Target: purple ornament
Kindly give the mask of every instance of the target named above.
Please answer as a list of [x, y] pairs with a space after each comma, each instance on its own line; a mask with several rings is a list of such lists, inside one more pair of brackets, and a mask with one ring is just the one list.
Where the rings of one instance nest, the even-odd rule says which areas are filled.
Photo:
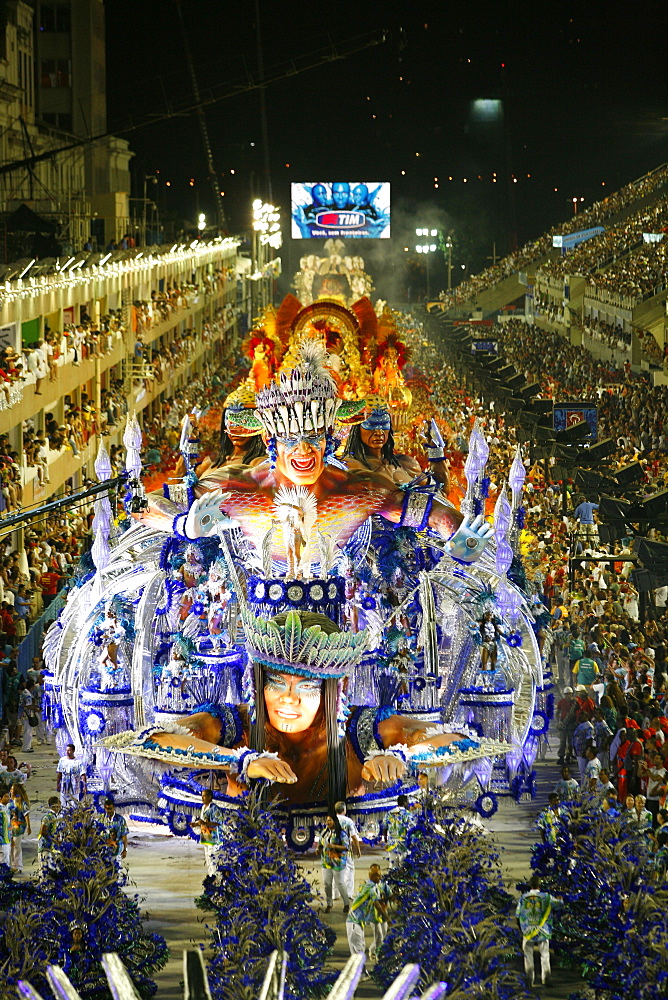
[[513, 500], [513, 507], [517, 506], [522, 491], [526, 476], [526, 471], [522, 460], [520, 444], [518, 445], [515, 454], [510, 470], [509, 477], [509, 482], [511, 487]]
[[507, 540], [503, 537], [496, 539], [495, 569], [499, 576], [504, 576], [512, 563], [513, 555], [513, 551]]

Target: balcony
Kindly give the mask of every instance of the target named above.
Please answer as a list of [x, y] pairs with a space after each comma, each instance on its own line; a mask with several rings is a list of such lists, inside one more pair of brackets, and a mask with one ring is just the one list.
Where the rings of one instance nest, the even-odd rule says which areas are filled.
[[[113, 351], [98, 358], [82, 359], [79, 365], [73, 365], [74, 352], [68, 350], [67, 357], [58, 359], [58, 378], [52, 382], [47, 377], [42, 382], [40, 395], [34, 395], [35, 378], [31, 373], [23, 384], [22, 398], [8, 409], [0, 410], [0, 433], [6, 433], [25, 420], [32, 418], [42, 410], [50, 411], [63, 396], [73, 394], [76, 390], [123, 360], [133, 349], [134, 337], [126, 331], [124, 340], [120, 333], [114, 335]], [[210, 295], [201, 295], [184, 309], [176, 310], [165, 320], [150, 327], [142, 336], [143, 344], [150, 345], [159, 337], [170, 333], [177, 325], [184, 324], [184, 328], [194, 327], [197, 314], [207, 308], [213, 311], [221, 304], [225, 294], [234, 287], [234, 283], [228, 282], [220, 289]], [[140, 409], [147, 404], [142, 402]]]
[[[23, 506], [44, 503], [65, 486], [66, 482], [80, 473], [85, 477], [93, 474], [93, 464], [99, 448], [100, 435], [92, 435], [77, 457], [69, 448], [49, 452], [48, 463], [49, 482], [39, 485], [36, 467], [24, 467], [22, 471], [23, 493]], [[223, 335], [234, 327], [234, 320], [208, 341], [199, 340], [183, 362], [169, 373], [163, 382], [152, 380], [147, 391], [142, 381], [134, 384], [128, 401], [130, 411], [140, 412], [163, 393], [175, 387], [179, 379], [190, 374], [192, 368]], [[106, 447], [122, 444], [124, 421], [104, 437]], [[80, 373], [86, 364], [94, 365], [94, 361], [90, 361], [73, 370]], [[50, 383], [54, 386], [59, 383]]]

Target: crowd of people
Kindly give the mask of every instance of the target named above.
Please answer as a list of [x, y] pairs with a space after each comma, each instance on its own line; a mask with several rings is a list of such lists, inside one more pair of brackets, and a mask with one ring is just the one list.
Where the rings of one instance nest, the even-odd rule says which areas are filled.
[[537, 276], [547, 276], [555, 278], [561, 278], [566, 275], [592, 275], [597, 271], [608, 266], [643, 243], [643, 233], [658, 233], [668, 225], [668, 197], [662, 197], [655, 203], [644, 207], [621, 222], [608, 228], [602, 233], [587, 240], [565, 255], [542, 263], [537, 272]]
[[664, 386], [652, 386], [646, 374], [632, 372], [629, 361], [620, 366], [598, 360], [581, 347], [575, 347], [557, 332], [548, 332], [519, 320], [512, 320], [491, 329], [489, 335], [500, 340], [507, 360], [530, 382], [540, 382], [542, 398], [555, 400], [588, 399], [597, 401], [599, 413], [599, 438], [613, 438], [619, 447], [618, 464], [623, 465], [638, 457], [648, 470], [650, 486], [663, 481], [662, 475], [668, 468], [664, 463], [668, 438], [665, 433], [665, 421], [668, 414], [668, 393]]
[[668, 167], [661, 167], [640, 179], [632, 182], [547, 232], [540, 238], [530, 241], [495, 264], [461, 282], [454, 290], [440, 293], [440, 298], [450, 307], [460, 302], [472, 299], [514, 273], [518, 272], [545, 256], [552, 248], [552, 236], [565, 235], [605, 224], [616, 215], [627, 210], [630, 206], [659, 192], [668, 183]]
[[[9, 409], [22, 399], [24, 390], [29, 386], [34, 386], [34, 395], [41, 396], [44, 381], [56, 382], [62, 365], [79, 366], [84, 360], [107, 356], [127, 334], [122, 308], [112, 309], [97, 321], [84, 312], [79, 323], [65, 323], [62, 330], [45, 329], [43, 337], [25, 345], [20, 355], [11, 345], [0, 350], [0, 410]], [[152, 290], [150, 301], [135, 301], [133, 308], [132, 326], [138, 336], [140, 357], [148, 356], [148, 360], [159, 371], [162, 363], [157, 357], [163, 351], [144, 348], [143, 338], [153, 326], [168, 319], [178, 310], [188, 309], [198, 301], [200, 296], [219, 291], [225, 283], [233, 278], [233, 270], [228, 267], [214, 271], [196, 283], [168, 286], [165, 291]]]
[[597, 273], [588, 277], [588, 291], [591, 296], [605, 301], [620, 302], [628, 307], [633, 307], [639, 302], [662, 291], [668, 275], [668, 244], [663, 241], [644, 245]]
[[220, 290], [226, 282], [234, 279], [234, 271], [230, 268], [219, 268], [203, 278], [199, 283], [184, 283], [180, 285], [167, 285], [165, 290], [152, 290], [150, 300], [136, 300], [133, 306], [137, 335], [143, 335], [154, 326], [167, 320], [178, 310], [186, 309], [197, 302], [200, 295], [214, 293]]
[[[661, 828], [668, 792], [668, 587], [660, 586], [647, 596], [647, 614], [641, 615], [641, 598], [633, 582], [632, 535], [604, 545], [598, 534], [596, 497], [586, 497], [569, 483], [545, 481], [545, 462], [531, 464], [527, 456], [522, 549], [527, 586], [551, 613], [551, 627], [542, 631], [543, 653], [554, 669], [559, 762], [565, 769], [554, 796], [566, 801], [578, 788], [615, 797], [633, 820], [651, 829]], [[517, 320], [486, 331], [486, 336], [499, 341], [506, 359], [531, 382], [540, 382], [543, 399], [595, 399], [599, 409], [599, 438], [612, 437], [618, 447], [610, 462], [610, 472], [637, 460], [641, 469], [640, 496], [651, 494], [668, 483], [668, 396], [663, 387], [652, 387], [645, 376], [605, 365], [559, 336]], [[480, 417], [491, 449], [487, 470], [492, 498], [506, 474], [518, 440], [512, 414], [503, 414], [501, 402], [493, 410], [461, 389], [452, 367], [446, 364], [435, 373], [432, 397], [441, 413], [448, 442], [454, 492], [467, 488], [461, 470], [473, 418]], [[649, 529], [650, 538], [664, 540], [658, 529]], [[550, 824], [549, 810], [541, 822]]]
[[102, 357], [112, 351], [125, 332], [120, 309], [112, 310], [98, 322], [85, 315], [79, 324], [65, 324], [62, 331], [46, 329], [43, 338], [24, 345], [21, 356], [10, 346], [4, 348], [0, 357], [0, 409], [8, 409], [20, 400], [25, 386], [34, 385], [34, 395], [42, 395], [43, 380], [57, 381], [60, 368], [65, 364], [80, 365], [82, 360]]
[[[39, 488], [50, 482], [49, 463], [67, 450], [80, 460], [85, 447], [92, 435], [106, 435], [123, 425], [128, 412], [126, 384], [122, 378], [114, 378], [102, 389], [99, 408], [84, 390], [76, 401], [71, 395], [64, 395], [62, 423], [50, 411], [45, 414], [42, 429], [34, 418], [25, 419], [22, 426], [23, 446], [20, 453], [9, 446], [9, 435], [0, 434], [0, 514], [16, 512], [22, 508], [24, 485], [33, 468]], [[199, 334], [190, 329], [180, 332], [167, 344], [143, 342], [142, 330], [146, 336], [150, 322], [140, 325], [135, 344], [133, 377], [149, 391], [155, 385], [166, 386], [179, 368], [190, 361], [200, 343], [208, 344], [219, 331], [233, 323], [236, 313], [232, 305], [217, 310], [211, 322], [205, 322]], [[84, 324], [64, 331], [59, 348], [50, 355], [51, 371], [50, 378], [57, 379], [58, 363], [73, 357], [75, 365], [88, 356], [100, 356], [114, 348], [114, 336], [124, 336], [125, 331], [117, 314], [112, 313], [99, 324]], [[199, 294], [200, 285], [187, 289], [169, 289], [169, 296], [155, 293], [155, 310], [170, 312], [187, 304], [187, 295]], [[19, 401], [11, 395], [13, 382], [2, 380], [2, 372], [19, 363], [12, 348], [6, 348], [0, 358], [0, 402], [4, 391], [8, 404]], [[39, 364], [34, 368], [36, 392], [49, 367], [44, 345], [40, 343], [32, 353], [43, 351]], [[226, 280], [222, 272], [206, 280], [209, 284]], [[160, 420], [151, 422], [152, 428], [161, 437]], [[13, 371], [17, 379], [24, 378], [19, 367]], [[51, 332], [47, 335], [50, 341], [61, 336]]]

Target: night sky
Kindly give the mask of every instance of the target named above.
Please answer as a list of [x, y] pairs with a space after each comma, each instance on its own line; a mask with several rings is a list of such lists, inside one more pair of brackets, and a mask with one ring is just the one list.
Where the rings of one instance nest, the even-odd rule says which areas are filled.
[[[458, 258], [474, 271], [483, 266], [495, 240], [498, 251], [507, 252], [515, 235], [520, 244], [572, 213], [572, 196], [584, 197], [586, 205], [668, 159], [668, 82], [664, 3], [630, 4], [587, 2], [485, 4], [473, 2], [340, 2], [320, 5], [294, 0], [259, 0], [265, 71], [270, 76], [293, 60], [302, 63], [329, 44], [339, 45], [382, 28], [387, 30], [386, 43], [269, 86], [266, 95], [273, 200], [287, 211], [290, 181], [365, 179], [393, 182], [393, 250], [398, 252], [417, 222], [454, 230]], [[193, 97], [174, 0], [106, 0], [108, 107], [110, 128], [160, 115]], [[163, 214], [193, 225], [198, 211], [213, 212], [203, 151], [195, 116], [161, 121], [128, 136], [135, 153], [136, 195], [142, 195], [140, 177], [159, 171], [159, 186], [148, 186]], [[229, 228], [234, 233], [247, 228], [251, 196], [267, 196], [258, 93], [233, 97], [205, 110], [216, 164]], [[183, 0], [182, 6], [200, 89], [221, 88], [228, 92], [258, 69], [253, 0]], [[499, 106], [473, 101], [503, 101], [503, 120], [480, 120], [480, 113]], [[304, 243], [283, 250], [293, 262], [304, 250]], [[381, 247], [365, 249], [368, 259]]]

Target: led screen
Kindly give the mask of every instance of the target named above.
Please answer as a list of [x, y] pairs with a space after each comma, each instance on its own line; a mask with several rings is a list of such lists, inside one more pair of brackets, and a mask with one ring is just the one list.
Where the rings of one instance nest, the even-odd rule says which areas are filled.
[[579, 421], [584, 420], [589, 424], [590, 432], [589, 443], [594, 443], [598, 436], [598, 410], [595, 402], [555, 402], [553, 409], [553, 426], [555, 431], [564, 431]]
[[390, 182], [346, 182], [322, 182], [292, 183], [291, 188], [291, 214], [292, 238], [297, 239], [324, 238], [390, 238]]

